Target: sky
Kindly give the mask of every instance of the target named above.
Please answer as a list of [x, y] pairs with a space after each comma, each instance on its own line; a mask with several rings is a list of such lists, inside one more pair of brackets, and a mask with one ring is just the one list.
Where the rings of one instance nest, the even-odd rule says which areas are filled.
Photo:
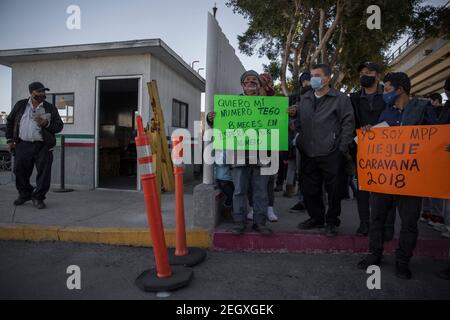
[[[238, 49], [237, 36], [246, 31], [248, 23], [241, 15], [233, 13], [231, 8], [226, 7], [225, 0], [66, 0], [42, 0], [35, 2], [28, 0], [0, 0], [0, 50], [102, 42], [160, 38], [188, 63], [199, 59], [194, 68], [204, 68], [206, 63], [206, 34], [207, 14], [217, 2], [218, 11], [216, 18], [246, 69], [253, 69], [259, 72], [263, 71], [262, 65], [268, 63], [267, 58], [260, 58], [256, 55], [250, 57], [240, 53]], [[11, 107], [11, 69], [0, 65], [0, 111], [9, 111]], [[81, 10], [81, 30], [69, 30], [66, 26], [66, 21], [70, 15], [66, 11], [70, 5], [78, 5]], [[427, 0], [424, 4], [439, 5], [444, 4], [447, 0]], [[401, 39], [395, 47], [407, 39]], [[200, 71], [201, 76], [205, 76], [204, 71]]]
[[[0, 50], [76, 44], [160, 38], [189, 64], [193, 61], [199, 60], [195, 65], [196, 69], [205, 67], [206, 63], [207, 12], [211, 11], [216, 2], [218, 9], [216, 17], [223, 31], [228, 38], [246, 69], [253, 69], [259, 72], [263, 71], [262, 63], [268, 63], [267, 58], [249, 57], [239, 53], [237, 36], [246, 31], [248, 23], [241, 15], [235, 14], [225, 5], [226, 1], [216, 0], [95, 0], [42, 0], [38, 3], [24, 0], [0, 0]], [[11, 69], [0, 65], [0, 111], [9, 111], [11, 107]], [[70, 15], [66, 11], [71, 4], [80, 6], [81, 12], [81, 30], [69, 30], [66, 26], [66, 21]], [[205, 74], [201, 69], [200, 73], [204, 78]]]

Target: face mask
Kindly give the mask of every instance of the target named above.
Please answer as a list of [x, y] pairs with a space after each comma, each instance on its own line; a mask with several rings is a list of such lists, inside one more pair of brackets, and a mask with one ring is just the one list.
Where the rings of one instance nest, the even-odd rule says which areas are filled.
[[399, 96], [399, 95], [394, 89], [394, 91], [387, 93], [383, 93], [383, 98], [384, 102], [388, 105], [393, 105]]
[[373, 76], [371, 76], [363, 75], [360, 79], [361, 86], [367, 88], [372, 86], [375, 82], [376, 78]]
[[322, 81], [323, 80], [319, 77], [312, 77], [310, 82], [311, 86], [314, 90], [318, 90], [319, 89], [323, 86]]
[[259, 95], [260, 86], [256, 83], [252, 83], [254, 82], [251, 83], [243, 84], [243, 90], [246, 96], [247, 95]]
[[37, 95], [33, 96], [34, 100], [35, 100], [39, 103], [43, 103], [41, 102], [45, 101], [46, 97], [45, 93], [44, 95]]

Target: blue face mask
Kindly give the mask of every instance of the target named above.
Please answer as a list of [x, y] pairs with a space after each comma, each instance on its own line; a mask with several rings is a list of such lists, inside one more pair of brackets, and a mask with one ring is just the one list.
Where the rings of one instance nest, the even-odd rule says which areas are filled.
[[383, 93], [383, 98], [384, 102], [388, 105], [393, 105], [399, 96], [398, 92], [397, 94], [395, 89], [394, 91], [387, 93]]
[[322, 87], [322, 79], [319, 77], [312, 77], [310, 81], [310, 84], [313, 89], [316, 90]]

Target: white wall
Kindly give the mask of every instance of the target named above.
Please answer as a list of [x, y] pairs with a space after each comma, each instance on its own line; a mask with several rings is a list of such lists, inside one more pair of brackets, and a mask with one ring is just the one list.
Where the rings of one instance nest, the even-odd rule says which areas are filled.
[[28, 88], [28, 84], [34, 81], [39, 81], [51, 89], [51, 93], [74, 92], [75, 95], [74, 124], [66, 124], [62, 133], [69, 134], [95, 134], [95, 129], [96, 77], [107, 76], [143, 75], [142, 87], [143, 96], [142, 102], [144, 119], [148, 119], [149, 101], [146, 86], [146, 82], [150, 81], [150, 54], [145, 55], [137, 55], [78, 59], [43, 61], [21, 63], [17, 63], [12, 66], [12, 94], [13, 104], [19, 100], [29, 96]]
[[194, 121], [200, 121], [201, 95], [201, 91], [190, 84], [187, 80], [176, 73], [167, 65], [163, 63], [156, 57], [152, 55], [151, 60], [150, 78], [157, 81], [157, 84], [162, 108], [164, 113], [166, 134], [169, 135], [177, 128], [172, 127], [172, 100], [175, 99], [188, 104], [188, 129], [193, 135]]
[[432, 54], [438, 50], [445, 45], [449, 41], [439, 38], [430, 38], [420, 43], [409, 53], [403, 56], [402, 59], [397, 62], [393, 67], [395, 72], [406, 72], [410, 69], [418, 64], [428, 56], [424, 55], [426, 50], [432, 50]]
[[[240, 77], [245, 71], [245, 69], [225, 35], [222, 31], [216, 19], [208, 12], [207, 40], [206, 84], [205, 103], [205, 115], [212, 111], [214, 106], [214, 95], [219, 94], [225, 94], [236, 95], [242, 93], [242, 88], [240, 82]], [[214, 184], [213, 169], [213, 165], [204, 164], [203, 169], [203, 184]]]
[[234, 49], [230, 44], [215, 18], [208, 12], [207, 60], [206, 79], [206, 108], [213, 105], [214, 94], [238, 94], [242, 93], [242, 88], [240, 82], [240, 77], [246, 70], [237, 56]]

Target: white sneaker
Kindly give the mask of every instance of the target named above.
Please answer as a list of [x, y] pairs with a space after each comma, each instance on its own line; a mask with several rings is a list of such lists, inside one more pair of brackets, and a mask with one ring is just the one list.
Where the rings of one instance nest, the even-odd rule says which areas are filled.
[[428, 223], [431, 227], [436, 228], [444, 227], [446, 226], [442, 223], [429, 221]]
[[249, 220], [253, 220], [253, 208], [251, 207], [249, 207], [247, 215], [247, 219]]
[[443, 232], [441, 235], [442, 237], [449, 238], [450, 240], [450, 231], [445, 231], [447, 232]]
[[267, 210], [267, 217], [270, 222], [277, 222], [278, 220], [278, 218], [274, 212], [273, 207], [268, 207]]
[[444, 233], [448, 231], [446, 226], [443, 224], [439, 224], [441, 225], [437, 225], [433, 227], [433, 229], [439, 232]]

